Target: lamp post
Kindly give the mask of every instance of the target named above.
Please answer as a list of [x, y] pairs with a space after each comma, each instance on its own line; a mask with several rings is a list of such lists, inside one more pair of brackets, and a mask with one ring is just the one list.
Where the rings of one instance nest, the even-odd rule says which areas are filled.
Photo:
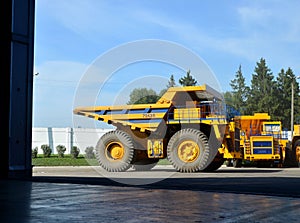
[[292, 79], [291, 94], [291, 139], [293, 138], [293, 134], [294, 120], [294, 89], [295, 79], [299, 79], [300, 77], [300, 76], [298, 76]]

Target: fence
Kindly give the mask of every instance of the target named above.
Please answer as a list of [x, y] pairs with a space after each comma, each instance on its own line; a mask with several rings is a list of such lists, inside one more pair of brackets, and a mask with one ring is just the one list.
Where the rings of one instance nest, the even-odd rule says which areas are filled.
[[84, 154], [86, 147], [91, 146], [95, 147], [100, 137], [107, 132], [113, 129], [99, 129], [77, 128], [53, 128], [51, 127], [39, 128], [36, 127], [32, 129], [32, 148], [38, 147], [38, 154], [42, 154], [43, 152], [40, 145], [47, 144], [51, 147], [53, 154], [57, 154], [56, 147], [58, 145], [63, 145], [67, 148], [65, 154], [69, 154], [71, 150], [72, 146], [77, 146], [80, 150], [81, 154]]
[[[101, 129], [79, 128], [54, 128], [50, 127], [42, 128], [36, 128], [36, 127], [32, 129], [32, 148], [38, 147], [38, 153], [42, 155], [41, 145], [48, 144], [51, 148], [53, 154], [57, 154], [56, 147], [58, 145], [62, 145], [66, 146], [66, 154], [70, 153], [72, 146], [77, 146], [80, 150], [81, 154], [85, 154], [86, 147], [91, 146], [95, 147], [100, 137], [107, 132], [113, 129]], [[285, 133], [288, 139], [291, 139], [291, 131], [286, 131]]]

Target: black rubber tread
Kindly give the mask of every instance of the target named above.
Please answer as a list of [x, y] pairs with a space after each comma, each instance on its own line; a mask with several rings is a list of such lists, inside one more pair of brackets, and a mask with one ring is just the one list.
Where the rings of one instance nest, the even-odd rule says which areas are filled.
[[[180, 130], [173, 135], [170, 140], [167, 147], [167, 155], [168, 159], [175, 169], [180, 172], [194, 172], [203, 170], [209, 165], [208, 161], [210, 150], [208, 144], [208, 140], [205, 134], [199, 130], [191, 128], [188, 128]], [[193, 162], [183, 162], [178, 156], [177, 149], [178, 151], [178, 147], [184, 140], [191, 140], [195, 142], [196, 142], [199, 147], [200, 151], [200, 154], [198, 158]]]
[[[95, 151], [96, 158], [98, 161], [100, 166], [109, 172], [122, 172], [128, 170], [131, 166], [131, 162], [133, 158], [134, 154], [134, 144], [132, 139], [130, 135], [123, 131], [119, 130], [115, 130], [106, 133], [100, 138], [96, 146]], [[118, 142], [122, 144], [124, 148], [125, 151], [122, 160], [116, 161], [112, 161], [107, 158], [105, 154], [105, 150], [106, 146], [107, 145], [112, 142]]]
[[283, 167], [289, 168], [290, 167], [299, 167], [298, 161], [296, 159], [296, 149], [299, 144], [300, 146], [300, 139], [299, 139], [295, 141], [293, 145], [291, 143], [287, 144], [287, 147], [285, 149], [285, 158], [283, 162]]

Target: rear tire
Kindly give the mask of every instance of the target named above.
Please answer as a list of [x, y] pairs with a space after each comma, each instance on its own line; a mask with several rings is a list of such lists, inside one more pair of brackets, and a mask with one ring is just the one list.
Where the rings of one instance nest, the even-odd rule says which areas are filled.
[[95, 154], [98, 161], [101, 167], [110, 172], [120, 172], [125, 171], [131, 167], [131, 162], [133, 158], [134, 152], [134, 144], [131, 137], [126, 132], [119, 130], [114, 130], [116, 131], [111, 131], [104, 134], [99, 140], [96, 146], [95, 150]]
[[167, 155], [168, 159], [176, 170], [180, 172], [193, 172], [203, 170], [209, 165], [208, 161], [210, 153], [208, 144], [208, 140], [205, 134], [199, 130], [190, 128], [180, 130], [173, 135], [170, 140], [167, 147]]

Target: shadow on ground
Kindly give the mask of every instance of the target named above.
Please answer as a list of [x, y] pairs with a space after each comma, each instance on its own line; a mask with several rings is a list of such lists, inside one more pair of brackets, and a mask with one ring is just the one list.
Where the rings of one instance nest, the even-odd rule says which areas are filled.
[[[119, 183], [118, 179], [112, 179], [96, 177], [45, 177], [40, 176], [31, 178], [30, 181], [37, 182], [60, 183], [83, 184], [92, 185], [115, 186], [138, 187], [138, 188], [155, 189], [181, 190], [202, 191], [210, 192], [235, 193], [275, 196], [292, 197], [300, 198], [300, 178], [288, 177], [250, 177], [244, 178], [242, 177], [228, 178], [168, 178], [151, 184], [141, 185], [128, 185]], [[130, 178], [131, 183], [136, 180], [137, 182], [142, 179], [134, 178]]]

